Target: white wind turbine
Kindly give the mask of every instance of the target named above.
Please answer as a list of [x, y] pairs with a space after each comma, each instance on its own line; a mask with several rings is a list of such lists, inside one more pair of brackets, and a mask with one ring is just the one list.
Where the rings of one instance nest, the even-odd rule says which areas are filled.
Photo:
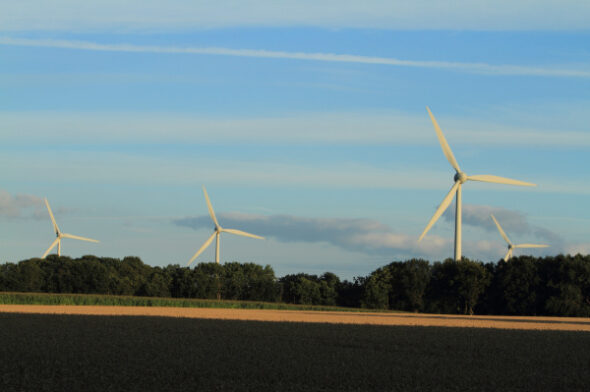
[[508, 261], [513, 255], [513, 250], [517, 248], [544, 248], [550, 245], [538, 244], [520, 244], [514, 245], [509, 239], [496, 219], [492, 214], [490, 214], [493, 220], [497, 227], [500, 234], [504, 238], [508, 245], [508, 251], [504, 257], [504, 261]]
[[449, 162], [456, 172], [454, 176], [454, 184], [439, 206], [419, 238], [419, 242], [447, 208], [456, 194], [455, 231], [455, 248], [454, 257], [456, 261], [461, 260], [461, 211], [462, 205], [461, 190], [462, 184], [469, 180], [513, 185], [528, 186], [536, 186], [535, 184], [491, 175], [473, 175], [469, 176], [464, 172], [462, 172], [442, 132], [436, 120], [428, 107], [426, 108], [433, 124], [438, 138], [444, 154]]
[[207, 204], [208, 209], [211, 217], [215, 225], [214, 232], [207, 240], [202, 246], [192, 257], [189, 261], [187, 265], [189, 265], [210, 245], [214, 238], [216, 239], [216, 243], [215, 262], [219, 265], [220, 243], [220, 235], [224, 232], [237, 235], [259, 239], [265, 239], [263, 237], [245, 232], [240, 230], [232, 229], [225, 229], [220, 226], [218, 222], [211, 204], [210, 200], [206, 191], [205, 187], [203, 185], [203, 190]]
[[57, 238], [55, 240], [41, 257], [43, 260], [47, 256], [52, 249], [57, 245], [57, 252], [58, 256], [61, 256], [61, 242], [62, 238], [67, 238], [98, 243], [100, 241], [92, 239], [64, 233], [60, 231], [48, 202], [48, 201], [45, 197], [45, 203], [47, 207], [48, 211], [54, 227], [55, 233]]

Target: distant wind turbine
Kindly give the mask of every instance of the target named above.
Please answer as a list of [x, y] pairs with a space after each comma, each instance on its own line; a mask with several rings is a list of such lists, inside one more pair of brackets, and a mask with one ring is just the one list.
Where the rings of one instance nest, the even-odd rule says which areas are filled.
[[203, 185], [203, 190], [207, 204], [208, 209], [211, 217], [215, 225], [214, 232], [207, 240], [202, 246], [193, 256], [189, 261], [187, 265], [189, 265], [210, 245], [214, 238], [216, 239], [216, 243], [215, 262], [219, 265], [220, 245], [220, 235], [224, 232], [241, 236], [249, 237], [259, 239], [265, 239], [263, 237], [245, 232], [240, 230], [232, 229], [225, 229], [220, 226], [218, 222], [211, 204], [210, 200], [206, 191], [205, 187]]
[[508, 245], [508, 251], [504, 257], [504, 261], [508, 261], [513, 255], [513, 250], [517, 248], [544, 248], [550, 245], [538, 244], [521, 244], [513, 245], [492, 213], [491, 216], [498, 229], [499, 232], [504, 239]]
[[49, 214], [53, 224], [55, 233], [57, 238], [55, 240], [41, 257], [43, 260], [47, 256], [52, 249], [57, 245], [57, 252], [58, 256], [61, 256], [61, 242], [62, 238], [67, 238], [74, 239], [91, 242], [97, 243], [100, 241], [92, 239], [64, 233], [60, 231], [53, 214], [49, 204], [47, 198], [45, 198], [45, 203], [47, 207]]
[[477, 175], [469, 176], [461, 170], [441, 130], [430, 109], [426, 107], [431, 120], [433, 124], [443, 152], [449, 162], [456, 172], [454, 176], [454, 184], [439, 206], [419, 238], [420, 242], [434, 223], [435, 223], [450, 204], [455, 194], [456, 196], [455, 231], [455, 249], [454, 256], [456, 261], [461, 260], [461, 211], [462, 205], [461, 190], [462, 184], [469, 180], [513, 185], [528, 186], [536, 186], [536, 184], [490, 175]]

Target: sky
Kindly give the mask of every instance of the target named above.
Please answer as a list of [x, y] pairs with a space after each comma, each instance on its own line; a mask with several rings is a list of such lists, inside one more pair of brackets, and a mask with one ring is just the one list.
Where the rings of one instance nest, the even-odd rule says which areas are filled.
[[[469, 182], [463, 186], [463, 256], [487, 262], [500, 260], [507, 248], [489, 215], [493, 213], [514, 243], [545, 243], [551, 247], [527, 252], [536, 255], [590, 253], [590, 126], [586, 117], [590, 103], [590, 3], [583, 1], [306, 1], [90, 1], [0, 1], [0, 260], [9, 263], [41, 256], [54, 239], [51, 222], [42, 198], [48, 198], [62, 232], [101, 240], [96, 244], [64, 239], [62, 253], [76, 258], [87, 253], [108, 257], [138, 256], [151, 266], [184, 265], [213, 231], [202, 190], [205, 185], [221, 225], [267, 237], [264, 241], [224, 234], [221, 240], [221, 260], [269, 264], [277, 274], [334, 272], [344, 279], [365, 275], [388, 262], [418, 257], [437, 262], [453, 256], [454, 206], [450, 207], [420, 243], [418, 238], [453, 183], [454, 171], [443, 154], [425, 106], [431, 107], [462, 169], [468, 174], [491, 174], [536, 183], [534, 188]], [[214, 261], [213, 245], [196, 262]]]

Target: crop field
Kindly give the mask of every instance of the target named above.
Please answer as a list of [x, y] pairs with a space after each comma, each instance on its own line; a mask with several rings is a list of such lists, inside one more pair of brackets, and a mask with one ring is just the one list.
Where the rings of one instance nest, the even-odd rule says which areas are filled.
[[513, 330], [486, 328], [465, 328], [250, 321], [168, 317], [64, 315], [0, 313], [0, 391], [55, 391], [70, 390], [101, 391], [288, 390], [295, 391], [418, 390], [425, 391], [546, 390], [585, 391], [590, 383], [590, 333], [581, 331]]
[[373, 310], [332, 306], [310, 305], [299, 305], [276, 302], [221, 300], [151, 297], [92, 294], [35, 293], [27, 292], [0, 292], [0, 305], [72, 305], [95, 306], [124, 306], [198, 308], [252, 309], [300, 310], [322, 311], [379, 312], [396, 312], [389, 310]]

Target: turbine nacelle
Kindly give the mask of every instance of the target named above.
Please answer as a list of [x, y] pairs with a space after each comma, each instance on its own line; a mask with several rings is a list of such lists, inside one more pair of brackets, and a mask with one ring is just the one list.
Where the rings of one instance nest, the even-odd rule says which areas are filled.
[[468, 180], [468, 176], [463, 172], [457, 172], [454, 176], [454, 181], [462, 184], [466, 182]]

